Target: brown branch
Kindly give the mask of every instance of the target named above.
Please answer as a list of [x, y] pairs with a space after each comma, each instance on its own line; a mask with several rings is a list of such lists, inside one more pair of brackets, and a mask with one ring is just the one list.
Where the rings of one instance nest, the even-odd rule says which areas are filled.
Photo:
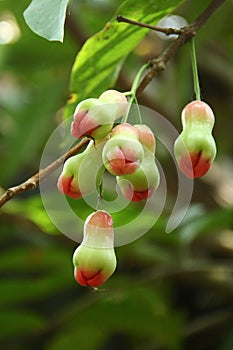
[[47, 177], [56, 170], [59, 166], [63, 164], [65, 160], [74, 155], [78, 153], [82, 147], [86, 145], [89, 141], [88, 139], [83, 139], [76, 145], [63, 155], [45, 168], [40, 170], [40, 171], [35, 174], [24, 182], [17, 186], [12, 187], [6, 190], [4, 194], [0, 197], [0, 207], [1, 207], [11, 199], [17, 195], [28, 190], [31, 190], [37, 187], [39, 183], [39, 181], [41, 181]]
[[139, 26], [145, 28], [161, 32], [167, 35], [180, 35], [183, 31], [183, 29], [167, 28], [156, 26], [154, 26], [140, 22], [118, 15], [116, 18], [117, 21]]
[[[188, 26], [181, 29], [178, 38], [171, 44], [168, 47], [161, 55], [151, 61], [151, 65], [149, 70], [139, 85], [137, 89], [137, 95], [140, 95], [146, 87], [151, 81], [154, 77], [159, 75], [165, 68], [166, 63], [171, 59], [180, 47], [187, 43], [206, 22], [209, 18], [225, 0], [212, 0], [208, 7], [200, 14], [192, 24]], [[17, 195], [28, 190], [33, 189], [38, 186], [39, 182], [49, 176], [53, 172], [67, 159], [78, 152], [83, 146], [87, 144], [88, 140], [84, 139], [62, 156], [46, 167], [47, 168], [42, 169], [37, 173], [24, 182], [14, 187], [7, 189], [5, 193], [0, 197], [0, 208], [11, 199]], [[132, 23], [132, 20], [128, 20], [130, 24], [134, 24], [138, 25], [138, 23]], [[157, 30], [156, 27], [151, 28], [148, 25], [147, 28]], [[174, 28], [170, 34], [178, 34], [174, 32]], [[171, 29], [167, 28], [167, 34]], [[162, 32], [165, 32], [164, 27]], [[145, 26], [144, 24], [141, 26]]]
[[219, 6], [223, 4], [225, 0], [212, 0], [208, 7], [200, 14], [192, 24], [183, 28], [182, 32], [174, 42], [170, 44], [166, 50], [160, 55], [156, 58], [151, 60], [151, 66], [149, 70], [145, 76], [140, 83], [137, 89], [137, 95], [140, 95], [153, 78], [158, 76], [165, 68], [166, 63], [173, 57], [180, 47], [184, 45], [194, 36], [195, 36], [197, 31], [203, 27], [206, 22], [211, 15], [217, 10]]

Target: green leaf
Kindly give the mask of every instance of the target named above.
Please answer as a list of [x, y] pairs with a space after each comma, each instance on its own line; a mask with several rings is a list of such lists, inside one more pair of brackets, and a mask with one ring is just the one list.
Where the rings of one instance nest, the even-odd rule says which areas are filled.
[[41, 36], [51, 41], [59, 41], [63, 42], [64, 32], [64, 24], [65, 20], [66, 10], [69, 0], [51, 0], [47, 1], [43, 0], [32, 0], [31, 4], [27, 8], [24, 12], [24, 17], [26, 22], [32, 31]]
[[40, 196], [39, 195], [35, 195], [35, 196], [21, 200], [16, 200], [9, 203], [4, 207], [3, 211], [10, 214], [16, 214], [21, 215], [34, 223], [44, 232], [50, 234], [58, 234], [59, 232], [54, 225], [50, 219], [45, 209], [44, 209], [42, 201]]
[[129, 18], [135, 20], [151, 24], [155, 24], [166, 15], [174, 10], [176, 6], [183, 2], [180, 0], [173, 0], [159, 1], [151, 0], [142, 2], [141, 0], [127, 0], [120, 6], [112, 20], [106, 24], [105, 28], [88, 39], [77, 56], [72, 71], [70, 84], [71, 98], [66, 107], [64, 116], [67, 118], [72, 114], [77, 103], [82, 100], [88, 97], [97, 97], [106, 89], [114, 85], [125, 58], [136, 46], [148, 32], [148, 29], [123, 23], [118, 23], [115, 18], [118, 14]]
[[185, 220], [183, 225], [180, 229], [179, 234], [180, 239], [183, 244], [188, 244], [192, 242], [198, 235], [209, 234], [213, 235], [214, 232], [219, 232], [219, 230], [226, 228], [231, 227], [233, 220], [233, 207], [225, 208], [218, 209], [208, 213], [200, 206], [191, 206], [189, 213]]

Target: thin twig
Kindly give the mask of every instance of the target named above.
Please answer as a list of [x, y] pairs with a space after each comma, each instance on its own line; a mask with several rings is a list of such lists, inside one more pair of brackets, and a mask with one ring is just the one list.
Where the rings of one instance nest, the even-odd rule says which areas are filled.
[[[210, 4], [197, 18], [192, 24], [179, 30], [181, 32], [176, 40], [168, 46], [168, 48], [160, 55], [156, 58], [151, 60], [150, 68], [149, 70], [142, 80], [137, 89], [136, 96], [140, 95], [155, 76], [158, 76], [165, 68], [166, 63], [171, 59], [181, 46], [187, 43], [206, 22], [212, 14], [216, 11], [219, 6], [223, 4], [225, 0], [213, 0]], [[87, 139], [84, 139], [65, 154], [45, 168], [41, 170], [37, 173], [24, 182], [14, 187], [7, 189], [5, 193], [0, 197], [0, 208], [11, 199], [17, 195], [28, 190], [33, 189], [38, 186], [39, 182], [47, 177], [57, 169], [65, 160], [78, 152], [88, 141]], [[163, 32], [167, 31], [167, 33], [172, 30], [172, 34], [176, 34], [172, 28], [166, 28], [168, 29], [161, 28]], [[147, 28], [157, 30], [156, 27], [151, 28], [148, 25]], [[123, 17], [118, 17], [118, 21], [120, 19]], [[138, 25], [138, 23], [130, 23], [134, 24]], [[146, 26], [143, 24], [144, 28]]]
[[0, 197], [0, 207], [1, 207], [11, 199], [17, 195], [28, 190], [32, 190], [38, 186], [39, 182], [43, 180], [56, 170], [59, 166], [63, 164], [65, 160], [74, 155], [78, 153], [82, 147], [88, 143], [90, 141], [87, 139], [83, 139], [76, 145], [63, 155], [48, 166], [46, 168], [42, 169], [24, 182], [19, 185], [10, 188], [6, 190], [4, 194]]
[[165, 68], [166, 63], [173, 57], [180, 47], [184, 45], [195, 36], [197, 31], [203, 27], [206, 22], [209, 18], [226, 0], [212, 0], [208, 7], [200, 14], [192, 24], [183, 28], [182, 32], [174, 42], [170, 44], [164, 52], [156, 58], [151, 61], [151, 67], [148, 72], [142, 80], [138, 87], [137, 92], [137, 96], [141, 94], [145, 90], [146, 86], [150, 83], [153, 78], [158, 76]]
[[156, 26], [154, 26], [144, 23], [133, 20], [120, 15], [119, 14], [116, 18], [117, 21], [139, 26], [145, 28], [146, 28], [160, 32], [161, 32], [167, 35], [178, 35], [182, 34], [183, 30], [184, 29], [167, 28]]

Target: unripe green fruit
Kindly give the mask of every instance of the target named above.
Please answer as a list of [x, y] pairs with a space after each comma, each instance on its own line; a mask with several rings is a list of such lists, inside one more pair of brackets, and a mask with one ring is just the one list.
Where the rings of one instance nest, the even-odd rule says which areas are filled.
[[210, 130], [204, 126], [200, 125], [201, 126], [194, 125], [194, 126], [185, 128], [180, 135], [179, 139], [176, 141], [175, 152], [177, 153], [181, 150], [182, 144], [178, 144], [180, 139], [187, 149], [189, 153], [197, 153], [201, 152], [203, 157], [207, 159], [214, 159], [216, 155], [216, 145]]
[[154, 154], [155, 154], [156, 142], [154, 135], [154, 134], [150, 128], [146, 125], [141, 124], [137, 125], [134, 125], [138, 132], [138, 138], [141, 144]]
[[144, 157], [140, 165], [137, 169], [133, 174], [127, 175], [117, 176], [117, 183], [124, 197], [132, 201], [138, 202], [142, 200], [146, 199], [152, 196], [154, 192], [157, 188], [159, 184], [160, 178], [159, 172], [155, 162], [154, 156], [152, 152], [148, 151], [148, 149], [144, 148]]
[[86, 136], [99, 140], [105, 138], [111, 130], [113, 126], [114, 121], [122, 116], [126, 112], [128, 104], [126, 97], [121, 93], [115, 90], [107, 90], [98, 99], [94, 98], [90, 98], [83, 101], [78, 104], [74, 113], [74, 120], [71, 126], [71, 132], [74, 137], [79, 138]]
[[75, 278], [80, 285], [87, 286], [97, 287], [104, 283], [113, 273], [116, 267], [116, 258], [113, 246], [114, 242], [113, 222], [109, 213], [100, 210], [89, 215], [85, 222], [84, 229], [84, 237], [82, 243], [76, 250], [73, 255], [74, 273]]
[[209, 105], [202, 101], [198, 101], [196, 100], [186, 105], [182, 112], [181, 118], [183, 129], [187, 126], [189, 125], [198, 124], [202, 126], [206, 126], [211, 132], [212, 130], [214, 125], [215, 119], [213, 112]]
[[184, 108], [182, 112], [182, 120], [183, 130], [182, 132], [175, 142], [174, 147], [174, 153], [180, 169], [187, 177], [192, 178], [200, 177], [206, 174], [210, 167], [216, 155], [216, 145], [212, 133], [214, 122], [214, 116], [212, 111], [208, 105], [201, 101], [193, 101]]
[[64, 164], [62, 172], [58, 180], [58, 184], [57, 185], [60, 192], [69, 196], [76, 199], [80, 198], [88, 194], [96, 192], [96, 190], [100, 185], [104, 169], [101, 156], [103, 147], [103, 143], [94, 146], [93, 142], [91, 141], [88, 147], [83, 152], [69, 158]]
[[112, 116], [114, 121], [116, 120], [125, 114], [127, 110], [128, 106], [128, 102], [126, 97], [121, 92], [114, 90], [108, 90], [106, 91], [100, 95], [99, 100], [104, 103], [107, 104], [109, 104], [110, 110]]
[[136, 127], [128, 123], [121, 123], [114, 127], [113, 131], [112, 129], [111, 137], [122, 135], [120, 136], [126, 136], [130, 138], [132, 138], [139, 141], [139, 136], [138, 131]]
[[102, 139], [111, 131], [113, 124], [113, 119], [110, 112], [102, 102], [99, 99], [91, 98], [83, 101], [78, 104], [75, 111], [74, 116], [74, 120], [71, 126], [71, 132], [73, 136], [77, 138], [81, 138], [85, 136], [89, 136], [96, 139]]
[[99, 97], [99, 100], [106, 103], [118, 103], [125, 104], [127, 109], [127, 107], [128, 101], [124, 94], [116, 90], [106, 90], [106, 91], [102, 93]]
[[135, 128], [129, 124], [121, 124], [113, 129], [111, 137], [106, 143], [103, 149], [102, 159], [104, 164], [106, 168], [111, 174], [115, 175], [130, 174], [134, 172], [137, 168], [142, 160], [144, 156], [144, 152], [143, 147], [138, 140], [138, 136], [137, 132]]

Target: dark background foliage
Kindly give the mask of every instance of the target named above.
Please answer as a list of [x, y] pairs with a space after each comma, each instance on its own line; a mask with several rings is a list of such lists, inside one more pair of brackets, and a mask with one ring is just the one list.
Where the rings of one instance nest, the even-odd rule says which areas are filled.
[[[218, 148], [218, 155], [210, 173], [202, 179], [196, 180], [191, 204], [187, 215], [180, 226], [170, 234], [165, 233], [166, 221], [175, 199], [177, 187], [175, 167], [163, 150], [158, 148], [158, 153], [168, 184], [167, 202], [163, 213], [153, 228], [139, 240], [116, 249], [118, 265], [115, 273], [100, 292], [78, 286], [73, 279], [72, 254], [77, 244], [61, 234], [49, 219], [43, 207], [38, 189], [23, 194], [3, 207], [0, 212], [1, 251], [0, 258], [0, 348], [17, 350], [34, 349], [55, 350], [66, 349], [103, 350], [107, 349], [166, 350], [233, 350], [233, 230], [233, 164], [232, 157], [233, 143], [232, 132], [233, 128], [232, 115], [233, 77], [232, 58], [233, 52], [232, 17], [233, 2], [228, 0], [209, 20], [196, 37], [198, 64], [203, 98], [214, 110], [216, 117], [214, 133]], [[86, 1], [71, 0], [65, 30], [65, 43], [49, 42], [33, 33], [24, 22], [23, 12], [31, 1], [1, 0], [0, 5], [0, 23], [11, 20], [20, 31], [13, 42], [0, 45], [0, 142], [1, 161], [0, 182], [2, 189], [20, 183], [37, 171], [45, 143], [53, 130], [62, 121], [63, 109], [69, 97], [69, 85], [71, 70], [77, 53], [87, 38], [103, 28], [113, 16], [121, 1]], [[180, 49], [178, 53], [169, 63], [160, 78], [153, 81], [140, 97], [139, 102], [163, 114], [180, 131], [180, 111], [193, 97], [192, 79], [189, 52], [187, 45]], [[169, 42], [161, 39], [151, 31], [128, 56], [119, 75], [115, 87], [121, 91], [129, 90], [135, 75], [144, 62], [160, 53]], [[210, 2], [201, 0], [194, 1], [188, 0], [175, 11], [191, 22], [205, 7]], [[80, 203], [79, 211], [85, 210]]]

